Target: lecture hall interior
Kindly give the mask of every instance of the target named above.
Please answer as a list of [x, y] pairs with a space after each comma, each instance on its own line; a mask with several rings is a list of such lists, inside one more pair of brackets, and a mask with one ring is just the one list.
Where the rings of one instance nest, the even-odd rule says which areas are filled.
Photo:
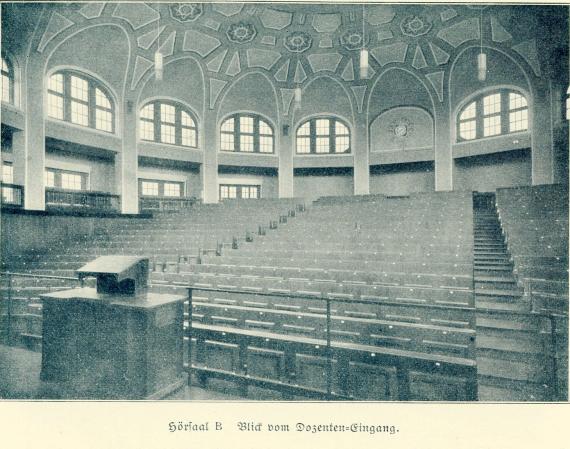
[[568, 286], [569, 6], [538, 5], [323, 3], [2, 2], [1, 9], [1, 138], [0, 399], [112, 399], [328, 401], [568, 401]]

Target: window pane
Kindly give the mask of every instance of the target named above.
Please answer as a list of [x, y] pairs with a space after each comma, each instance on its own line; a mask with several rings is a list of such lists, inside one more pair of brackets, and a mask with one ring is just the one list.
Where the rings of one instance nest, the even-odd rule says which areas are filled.
[[273, 132], [270, 126], [265, 122], [261, 120], [259, 122], [259, 133], [263, 135], [273, 135]]
[[52, 171], [45, 170], [45, 177], [44, 179], [46, 188], [47, 187], [54, 187], [55, 185], [55, 173]]
[[140, 119], [140, 125], [141, 139], [153, 141], [154, 139], [154, 122], [150, 122], [145, 120]]
[[234, 151], [234, 135], [232, 134], [222, 133], [221, 136], [221, 149], [224, 151]]
[[163, 122], [175, 124], [175, 107], [171, 105], [165, 104], [161, 104], [161, 121]]
[[471, 121], [461, 122], [459, 126], [460, 126], [459, 133], [461, 138], [466, 140], [470, 140], [475, 139], [476, 135], [476, 121], [474, 120], [469, 120]]
[[497, 93], [497, 94], [490, 95], [483, 98], [483, 111], [484, 115], [487, 115], [499, 113], [501, 110], [501, 95]]
[[253, 152], [254, 150], [254, 140], [253, 136], [247, 135], [241, 135], [240, 138], [240, 151], [245, 152]]
[[229, 190], [227, 186], [220, 186], [220, 197], [221, 199], [225, 199], [229, 197]]
[[491, 136], [501, 134], [501, 115], [493, 115], [495, 116], [485, 117], [484, 120], [484, 137]]
[[185, 146], [196, 147], [196, 133], [195, 129], [183, 128], [182, 127], [181, 134], [181, 144]]
[[147, 105], [141, 109], [141, 118], [145, 118], [147, 119], [154, 120], [154, 104], [149, 104]]
[[253, 133], [253, 125], [254, 121], [253, 117], [246, 117], [242, 116], [241, 118], [240, 116], [240, 132], [247, 133]]
[[250, 197], [250, 190], [248, 186], [242, 186], [241, 191], [241, 198], [245, 199], [249, 199]]
[[3, 73], [2, 74], [1, 78], [2, 86], [2, 101], [8, 103], [12, 102], [11, 101], [10, 94], [10, 87], [11, 81], [7, 75]]
[[259, 187], [257, 186], [251, 186], [250, 189], [250, 197], [253, 198], [258, 199], [259, 197]]
[[273, 137], [260, 136], [259, 138], [260, 152], [265, 153], [273, 153]]
[[319, 153], [328, 153], [330, 150], [330, 141], [329, 137], [317, 137], [316, 140], [316, 152]]
[[103, 107], [101, 108], [112, 109], [111, 104], [108, 98], [100, 89], [96, 88], [95, 90], [96, 94], [96, 106]]
[[229, 119], [228, 119], [222, 124], [221, 131], [229, 131], [233, 132], [234, 130], [234, 120], [235, 119], [231, 118]]
[[322, 136], [328, 136], [330, 132], [329, 124], [329, 120], [327, 119], [317, 119], [316, 122], [316, 134]]
[[63, 94], [63, 74], [55, 74], [50, 77], [48, 85], [49, 90]]
[[71, 119], [72, 123], [81, 124], [79, 125], [88, 126], [89, 122], [88, 109], [88, 105], [74, 101], [71, 101]]
[[111, 132], [112, 130], [112, 113], [106, 110], [102, 110], [97, 108], [96, 111], [96, 128], [100, 130]]
[[181, 191], [180, 184], [176, 183], [165, 183], [164, 186], [164, 196], [176, 197], [180, 197], [181, 195]]
[[514, 93], [509, 93], [509, 107], [512, 111], [512, 109], [517, 109], [527, 107], [527, 102], [525, 98], [522, 95]]
[[13, 165], [4, 163], [2, 167], [2, 182], [10, 184], [13, 184]]
[[528, 109], [523, 109], [513, 112], [509, 112], [509, 128], [510, 132], [520, 131], [528, 129]]
[[143, 181], [142, 184], [142, 193], [143, 195], [154, 196], [158, 196], [158, 183], [154, 182]]
[[460, 120], [465, 120], [475, 118], [476, 112], [476, 103], [474, 102], [468, 106], [464, 109], [460, 117]]
[[168, 125], [163, 123], [162, 125], [161, 123], [161, 141], [164, 143], [174, 144], [175, 142], [175, 126], [171, 125]]
[[75, 76], [71, 76], [71, 94], [72, 98], [73, 98], [87, 102], [89, 97], [88, 88], [88, 82], [81, 78]]
[[346, 152], [349, 148], [350, 140], [349, 136], [338, 136], [336, 137], [335, 146], [335, 152], [337, 153], [341, 153]]
[[2, 62], [2, 68], [1, 70], [5, 72], [9, 72], [9, 68], [7, 64], [7, 63], [4, 58], [1, 58]]
[[310, 122], [307, 122], [301, 126], [298, 130], [297, 135], [300, 136], [309, 136], [310, 134]]
[[232, 199], [237, 197], [237, 187], [235, 186], [229, 186], [228, 189], [228, 198], [232, 198]]
[[298, 137], [297, 140], [297, 153], [310, 153], [310, 137]]
[[183, 111], [181, 113], [181, 122], [182, 126], [191, 127], [195, 127], [195, 125], [194, 121], [191, 116], [187, 113]]
[[66, 173], [61, 173], [61, 188], [66, 189], [81, 190], [81, 176], [76, 174]]
[[337, 121], [336, 123], [335, 121], [335, 131], [336, 135], [348, 135], [349, 133], [348, 128], [343, 124]]
[[48, 115], [51, 117], [63, 120], [63, 97], [54, 94], [48, 93]]

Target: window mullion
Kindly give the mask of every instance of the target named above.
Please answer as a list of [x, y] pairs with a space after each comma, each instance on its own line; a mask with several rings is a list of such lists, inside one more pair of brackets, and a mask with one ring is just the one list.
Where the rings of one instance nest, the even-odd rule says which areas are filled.
[[313, 119], [311, 119], [310, 124], [310, 153], [316, 153], [316, 121]]
[[329, 153], [336, 153], [336, 141], [335, 137], [336, 135], [335, 128], [336, 124], [335, 120], [331, 119], [329, 121]]
[[180, 108], [179, 107], [175, 107], [175, 143], [178, 145], [182, 145], [182, 123], [181, 118], [182, 112]]
[[505, 91], [500, 91], [501, 99], [501, 134], [509, 134], [510, 124], [509, 94]]
[[476, 139], [480, 138], [484, 136], [484, 118], [483, 99], [481, 98], [476, 101]]
[[69, 74], [64, 74], [63, 77], [63, 116], [65, 121], [71, 122], [71, 78]]
[[96, 101], [95, 86], [92, 85], [92, 83], [88, 82], [88, 100], [87, 104], [88, 112], [88, 123], [91, 128], [97, 129], [96, 124]]
[[162, 142], [161, 131], [161, 120], [160, 101], [159, 103], [158, 101], [154, 103], [153, 113], [154, 117], [153, 123], [154, 127], [154, 141], [157, 142]]
[[253, 121], [253, 152], [255, 153], [259, 153], [260, 151], [260, 143], [259, 118], [254, 116]]
[[241, 152], [241, 148], [240, 135], [241, 134], [240, 129], [241, 124], [240, 123], [240, 116], [236, 115], [234, 119], [234, 151], [237, 152]]

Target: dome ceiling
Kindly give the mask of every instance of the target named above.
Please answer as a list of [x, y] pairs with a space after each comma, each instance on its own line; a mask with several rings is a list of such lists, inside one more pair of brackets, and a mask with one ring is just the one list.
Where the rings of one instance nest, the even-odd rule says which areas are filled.
[[442, 102], [444, 76], [450, 61], [464, 43], [480, 41], [480, 18], [483, 17], [483, 42], [507, 49], [523, 58], [538, 77], [541, 73], [536, 41], [528, 32], [534, 28], [524, 22], [533, 20], [530, 8], [524, 15], [508, 6], [416, 5], [376, 5], [318, 4], [171, 3], [167, 4], [123, 3], [77, 3], [64, 5], [51, 5], [53, 10], [37, 49], [40, 53], [60, 33], [73, 26], [87, 26], [91, 23], [102, 23], [106, 20], [123, 23], [132, 35], [132, 42], [136, 44], [130, 88], [136, 90], [145, 74], [153, 68], [153, 54], [159, 47], [165, 58], [165, 63], [182, 54], [189, 54], [200, 60], [210, 82], [210, 107], [214, 106], [219, 95], [235, 77], [250, 69], [266, 71], [277, 87], [285, 91], [325, 71], [350, 84], [360, 96], [364, 96], [362, 87], [370, 82], [358, 79], [359, 50], [364, 43], [371, 53], [370, 79], [388, 66], [402, 66], [425, 78]]

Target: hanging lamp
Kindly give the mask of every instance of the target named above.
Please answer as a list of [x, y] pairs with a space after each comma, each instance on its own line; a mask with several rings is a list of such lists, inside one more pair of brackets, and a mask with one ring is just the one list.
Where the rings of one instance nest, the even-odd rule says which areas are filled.
[[154, 55], [155, 75], [155, 79], [158, 81], [162, 81], [164, 68], [163, 65], [163, 56], [160, 50], [160, 11], [159, 13], [159, 17], [157, 21], [157, 49]]
[[477, 62], [478, 80], [482, 82], [486, 81], [487, 69], [487, 59], [486, 55], [483, 51], [483, 44], [482, 46], [483, 38], [483, 9], [481, 9], [480, 18], [480, 51], [477, 58]]
[[302, 100], [302, 88], [298, 85], [294, 90], [294, 105], [295, 109], [300, 109]]
[[367, 48], [365, 48], [365, 6], [366, 5], [362, 4], [362, 47], [360, 51], [360, 62], [359, 66], [360, 70], [360, 79], [367, 79], [369, 71], [369, 52]]

